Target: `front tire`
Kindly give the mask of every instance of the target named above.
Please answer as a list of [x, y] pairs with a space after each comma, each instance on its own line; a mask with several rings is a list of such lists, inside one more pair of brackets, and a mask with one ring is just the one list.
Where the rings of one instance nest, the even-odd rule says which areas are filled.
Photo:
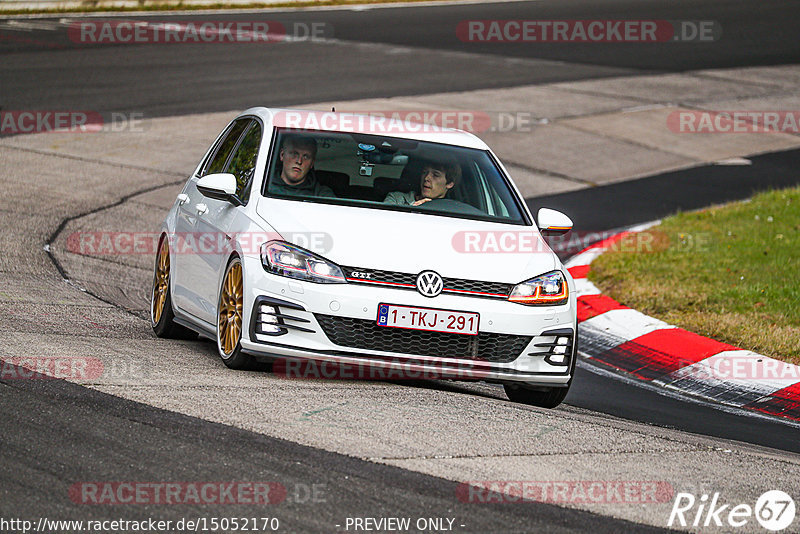
[[255, 360], [250, 356], [242, 352], [241, 341], [243, 318], [243, 272], [241, 259], [235, 256], [229, 263], [220, 289], [218, 302], [217, 343], [219, 354], [226, 366], [232, 369], [245, 370], [254, 368]]
[[151, 294], [150, 322], [156, 336], [163, 338], [182, 339], [193, 339], [197, 337], [196, 333], [176, 323], [171, 301], [170, 276], [170, 256], [169, 245], [167, 237], [163, 235], [155, 261], [153, 288]]
[[509, 399], [515, 402], [532, 405], [544, 408], [554, 408], [561, 404], [566, 397], [572, 381], [565, 387], [553, 388], [549, 388], [538, 390], [532, 389], [523, 385], [513, 384], [504, 384], [505, 392]]
[[506, 394], [511, 401], [546, 408], [554, 408], [561, 404], [567, 396], [573, 380], [578, 356], [578, 331], [576, 326], [572, 358], [570, 369], [571, 378], [565, 387], [534, 389], [523, 384], [513, 383], [504, 383], [504, 389]]

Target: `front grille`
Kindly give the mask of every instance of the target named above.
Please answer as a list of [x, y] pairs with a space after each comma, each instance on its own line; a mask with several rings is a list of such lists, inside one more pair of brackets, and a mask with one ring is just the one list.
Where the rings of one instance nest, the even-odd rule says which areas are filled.
[[449, 278], [443, 278], [443, 283], [445, 290], [449, 289], [459, 291], [465, 291], [485, 293], [502, 296], [502, 298], [506, 298], [510, 292], [512, 285], [500, 283], [477, 281], [463, 279]]
[[531, 341], [532, 337], [507, 334], [480, 332], [477, 336], [439, 332], [422, 331], [378, 326], [374, 321], [318, 314], [314, 315], [327, 337], [336, 345], [361, 349], [394, 352], [413, 355], [480, 360], [496, 363], [506, 363], [514, 361]]
[[390, 282], [394, 283], [415, 285], [416, 281], [416, 275], [412, 274], [381, 270], [373, 269], [364, 269], [345, 267], [346, 276], [353, 271], [357, 271], [366, 272], [371, 274], [370, 281], [375, 281]]
[[[345, 266], [342, 267], [348, 282], [391, 286], [398, 289], [416, 290], [416, 282], [417, 274]], [[458, 294], [477, 297], [506, 299], [514, 285], [510, 284], [443, 277], [443, 293]]]

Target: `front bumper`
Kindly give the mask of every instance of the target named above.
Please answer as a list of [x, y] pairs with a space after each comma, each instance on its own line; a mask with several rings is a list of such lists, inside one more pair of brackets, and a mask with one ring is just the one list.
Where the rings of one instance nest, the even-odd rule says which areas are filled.
[[[576, 320], [574, 296], [566, 305], [547, 307], [529, 307], [505, 301], [442, 294], [434, 298], [427, 298], [413, 291], [353, 284], [315, 284], [264, 273], [245, 285], [244, 331], [241, 343], [244, 351], [257, 357], [295, 358], [357, 366], [372, 366], [395, 372], [397, 377], [426, 377], [503, 382], [517, 382], [550, 387], [567, 386], [574, 368]], [[479, 336], [427, 333], [376, 326], [378, 307], [381, 302], [480, 313]], [[552, 357], [553, 347], [569, 338], [566, 358]], [[263, 273], [259, 260], [250, 260], [244, 273]], [[264, 333], [261, 325], [266, 319], [274, 324], [276, 316], [280, 325], [266, 328], [279, 331]], [[375, 336], [386, 338], [386, 346]], [[557, 365], [553, 360], [565, 360]]]

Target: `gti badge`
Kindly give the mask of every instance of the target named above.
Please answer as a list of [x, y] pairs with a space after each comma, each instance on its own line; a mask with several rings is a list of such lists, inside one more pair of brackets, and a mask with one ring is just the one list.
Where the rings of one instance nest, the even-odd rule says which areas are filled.
[[443, 281], [441, 276], [437, 273], [433, 271], [423, 271], [417, 276], [416, 285], [419, 293], [427, 297], [434, 297], [440, 294], [443, 289]]

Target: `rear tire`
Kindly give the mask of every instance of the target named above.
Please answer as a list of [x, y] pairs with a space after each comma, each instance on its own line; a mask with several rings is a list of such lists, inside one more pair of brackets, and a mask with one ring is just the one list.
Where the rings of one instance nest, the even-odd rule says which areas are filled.
[[254, 358], [242, 352], [241, 341], [243, 318], [243, 271], [241, 259], [234, 256], [229, 263], [219, 292], [218, 307], [217, 332], [216, 336], [218, 351], [223, 362], [229, 368], [239, 370], [248, 370], [256, 368], [256, 362]]
[[155, 261], [153, 288], [151, 294], [150, 322], [156, 336], [163, 338], [182, 339], [196, 339], [197, 334], [191, 330], [180, 325], [174, 321], [175, 317], [171, 301], [170, 276], [170, 260], [169, 245], [167, 237], [163, 235]]

